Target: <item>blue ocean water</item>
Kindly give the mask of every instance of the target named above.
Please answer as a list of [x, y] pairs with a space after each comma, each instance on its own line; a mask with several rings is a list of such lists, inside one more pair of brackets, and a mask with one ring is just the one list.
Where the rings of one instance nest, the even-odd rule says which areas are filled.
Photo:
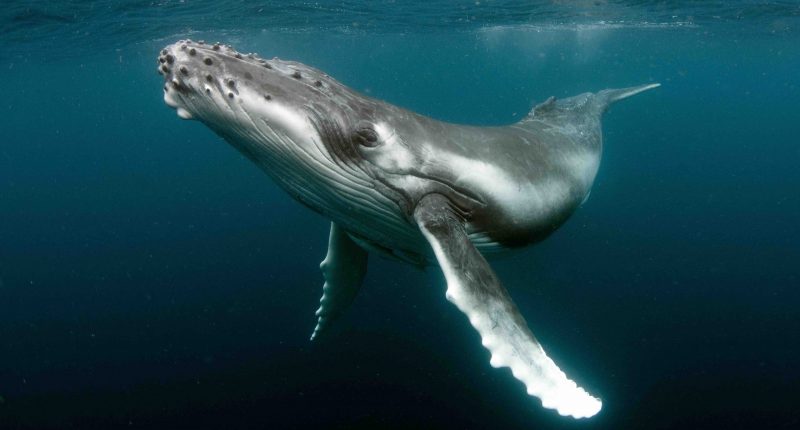
[[[0, 428], [604, 428], [794, 428], [799, 426], [800, 273], [800, 5], [793, 1], [670, 2], [656, 1], [296, 2], [188, 1], [9, 1], [0, 10], [0, 368]], [[253, 165], [197, 121], [181, 121], [162, 101], [162, 78], [155, 73], [155, 56], [164, 45], [186, 37], [227, 42], [246, 52], [297, 60], [318, 67], [355, 89], [439, 119], [482, 125], [511, 124], [544, 98], [657, 81], [659, 89], [616, 104], [604, 117], [605, 153], [590, 200], [545, 242], [492, 263], [540, 340], [566, 372], [605, 402], [601, 414], [578, 422], [542, 408], [506, 370], [496, 370], [463, 315], [444, 299], [444, 280], [435, 268], [425, 272], [373, 257], [365, 284], [353, 307], [327, 339], [309, 344], [322, 283], [318, 267], [326, 249], [329, 222], [293, 201]]]

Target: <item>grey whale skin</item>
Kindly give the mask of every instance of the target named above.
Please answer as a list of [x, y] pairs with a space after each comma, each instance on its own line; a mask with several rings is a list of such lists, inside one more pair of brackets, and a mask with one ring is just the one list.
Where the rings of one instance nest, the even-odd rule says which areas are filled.
[[228, 46], [183, 40], [164, 48], [158, 57], [158, 72], [165, 77], [164, 100], [183, 119], [198, 119], [253, 161], [295, 199], [331, 220], [328, 253], [321, 266], [325, 281], [312, 340], [319, 335], [351, 304], [365, 275], [369, 253], [387, 256], [419, 266], [439, 265], [447, 282], [446, 297], [465, 314], [491, 354], [492, 367], [509, 367], [514, 377], [524, 383], [529, 394], [540, 399], [543, 406], [576, 418], [591, 417], [601, 410], [601, 402], [576, 384], [547, 356], [483, 255], [538, 242], [559, 227], [588, 196], [602, 156], [601, 117], [610, 103], [658, 86], [654, 84], [582, 94], [561, 100], [551, 98], [535, 107], [522, 121], [502, 127], [478, 127], [444, 123], [358, 93], [320, 71], [297, 62], [263, 59], [253, 54], [241, 54]]

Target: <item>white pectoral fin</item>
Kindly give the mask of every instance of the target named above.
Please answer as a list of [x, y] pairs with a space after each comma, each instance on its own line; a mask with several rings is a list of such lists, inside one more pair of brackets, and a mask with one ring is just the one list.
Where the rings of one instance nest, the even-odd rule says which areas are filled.
[[360, 287], [367, 269], [368, 254], [349, 237], [346, 232], [335, 223], [331, 223], [328, 252], [325, 258], [320, 265], [325, 281], [323, 288], [323, 294], [320, 300], [320, 306], [316, 313], [318, 321], [311, 338], [313, 340], [347, 309], [354, 299]]
[[569, 379], [547, 355], [532, 333], [510, 297], [487, 262], [469, 240], [463, 224], [450, 208], [449, 203], [443, 196], [432, 194], [425, 197], [415, 209], [414, 217], [421, 231], [430, 244], [447, 280], [447, 299], [456, 305], [468, 317], [470, 322], [480, 335], [483, 344], [491, 353], [491, 366], [496, 367], [509, 367], [514, 377], [526, 385], [528, 393], [541, 399], [543, 407], [554, 409], [560, 414], [578, 418], [591, 417], [599, 412], [602, 405], [600, 400], [592, 396]]

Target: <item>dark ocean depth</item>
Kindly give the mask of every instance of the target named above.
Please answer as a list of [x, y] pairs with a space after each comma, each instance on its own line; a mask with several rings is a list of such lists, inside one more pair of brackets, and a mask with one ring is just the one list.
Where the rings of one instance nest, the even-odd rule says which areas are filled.
[[[459, 9], [439, 0], [402, 7], [401, 2], [266, 3], [259, 9], [239, 2], [161, 2], [10, 2], [0, 19], [0, 429], [224, 428], [697, 429], [800, 429], [800, 7], [794, 2], [726, 2], [700, 10], [694, 2], [575, 2], [575, 8], [544, 1], [529, 6], [487, 1]], [[319, 68], [357, 90], [441, 120], [482, 125], [514, 123], [545, 98], [654, 82], [663, 87], [615, 104], [604, 117], [605, 154], [590, 198], [559, 231], [537, 245], [492, 263], [544, 347], [566, 373], [605, 402], [599, 416], [577, 421], [545, 410], [506, 369], [493, 369], [477, 334], [444, 295], [445, 283], [437, 267], [422, 271], [372, 255], [365, 284], [350, 311], [324, 340], [309, 342], [322, 285], [319, 263], [326, 252], [329, 222], [292, 200], [255, 166], [199, 122], [181, 120], [164, 102], [155, 58], [163, 46], [185, 37], [230, 43], [241, 51], [300, 61]]]

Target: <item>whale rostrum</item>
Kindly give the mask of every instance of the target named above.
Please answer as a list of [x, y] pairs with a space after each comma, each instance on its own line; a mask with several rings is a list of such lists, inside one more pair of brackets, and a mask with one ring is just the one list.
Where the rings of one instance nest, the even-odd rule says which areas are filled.
[[529, 394], [540, 399], [543, 406], [576, 418], [591, 417], [601, 410], [601, 401], [577, 385], [549, 358], [484, 257], [539, 242], [559, 227], [587, 198], [598, 169], [602, 151], [601, 116], [611, 103], [659, 86], [655, 83], [627, 88], [603, 90], [562, 99], [551, 98], [533, 108], [523, 120], [506, 126], [482, 127], [445, 123], [358, 93], [320, 71], [301, 63], [240, 53], [229, 46], [182, 40], [161, 50], [156, 69], [164, 78], [164, 100], [181, 118], [199, 120], [260, 167], [293, 198], [332, 221], [327, 254], [321, 266], [325, 281], [312, 340], [319, 336], [349, 307], [361, 286], [370, 254], [385, 256], [419, 267], [439, 265], [447, 283], [446, 298], [465, 314], [491, 355], [490, 365], [510, 368], [514, 377], [524, 383]]

